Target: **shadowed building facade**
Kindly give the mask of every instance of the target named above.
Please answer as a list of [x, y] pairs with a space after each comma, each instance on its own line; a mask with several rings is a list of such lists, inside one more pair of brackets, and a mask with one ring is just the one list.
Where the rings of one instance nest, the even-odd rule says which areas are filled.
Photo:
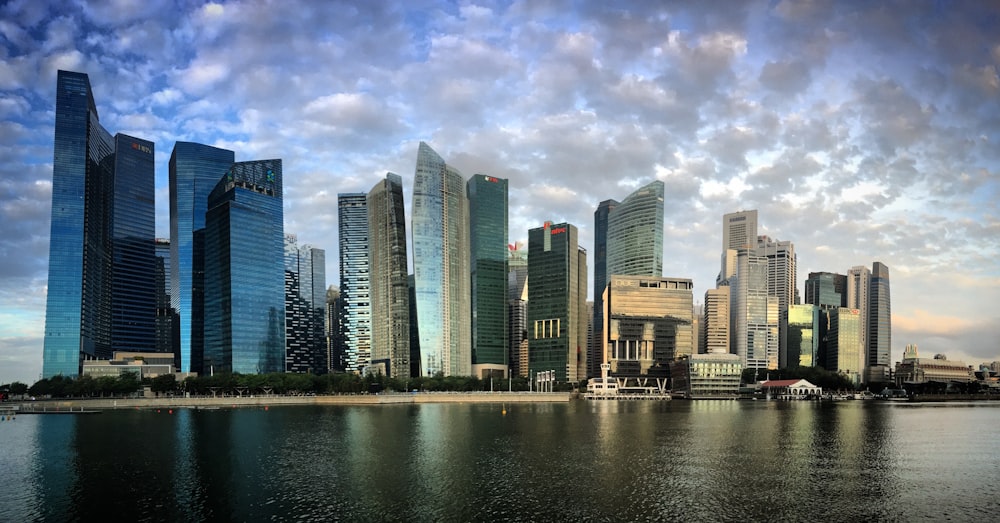
[[286, 339], [285, 372], [324, 374], [328, 369], [326, 338], [326, 306], [325, 251], [309, 245], [298, 246], [297, 237], [293, 234], [286, 234], [284, 247], [285, 263], [285, 327]]
[[471, 376], [471, 304], [470, 281], [469, 209], [464, 178], [461, 173], [446, 163], [427, 143], [421, 142], [419, 146], [414, 181], [411, 230], [414, 261], [414, 279], [419, 341], [423, 372], [428, 375]]
[[209, 195], [205, 237], [205, 368], [207, 372], [236, 372], [246, 374], [283, 372], [285, 368], [285, 314], [284, 245], [281, 159], [241, 162], [234, 164]]
[[407, 262], [406, 233], [402, 178], [396, 174], [388, 173], [385, 179], [377, 183], [367, 195], [370, 280], [372, 322], [371, 363], [385, 366], [387, 376], [405, 379], [411, 377], [411, 333], [410, 318], [411, 312], [409, 279]]
[[693, 285], [690, 279], [665, 278], [661, 277], [612, 275], [605, 291], [605, 333], [603, 360], [611, 365], [610, 371], [613, 376], [638, 376], [650, 373], [654, 365], [665, 373], [671, 360], [692, 354], [694, 345], [693, 312]]
[[129, 349], [155, 351], [155, 206], [154, 143], [119, 133], [113, 137], [101, 126], [88, 75], [61, 70], [57, 74], [48, 288], [43, 351], [43, 377], [79, 375], [83, 359], [110, 359], [114, 350]]
[[472, 373], [480, 378], [493, 377], [507, 377], [509, 365], [508, 350], [507, 284], [508, 230], [508, 180], [477, 174], [467, 181], [467, 195], [469, 200], [471, 265], [472, 341]]

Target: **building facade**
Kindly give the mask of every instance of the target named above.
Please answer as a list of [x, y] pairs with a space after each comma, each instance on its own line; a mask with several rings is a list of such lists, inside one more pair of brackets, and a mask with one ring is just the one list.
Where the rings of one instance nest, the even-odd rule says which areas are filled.
[[383, 364], [389, 377], [406, 379], [411, 376], [410, 316], [411, 312], [409, 279], [407, 263], [407, 248], [402, 178], [395, 174], [390, 173], [372, 188], [367, 196], [371, 308], [372, 318], [377, 319], [372, 323], [371, 340], [371, 362]]
[[419, 145], [414, 181], [411, 229], [417, 317], [423, 372], [429, 375], [462, 376], [471, 375], [471, 317], [469, 219], [469, 210], [464, 178], [460, 172], [448, 164], [424, 142]]
[[338, 197], [338, 216], [340, 299], [338, 311], [339, 336], [343, 344], [343, 370], [347, 372], [359, 373], [370, 363], [371, 349], [371, 300], [369, 256], [369, 231], [367, 201], [367, 193], [340, 193]]
[[594, 249], [593, 253], [594, 275], [594, 286], [593, 290], [594, 306], [594, 314], [592, 322], [591, 342], [588, 347], [588, 365], [587, 374], [592, 377], [600, 375], [600, 365], [603, 358], [603, 347], [601, 341], [603, 337], [603, 296], [607, 283], [608, 226], [610, 213], [619, 205], [618, 201], [610, 199], [600, 202], [594, 214]]
[[670, 363], [671, 388], [672, 392], [690, 399], [732, 399], [738, 397], [742, 376], [743, 367], [740, 357], [734, 354], [724, 353], [710, 353], [706, 354], [694, 354], [682, 357]]
[[649, 374], [654, 366], [665, 371], [673, 360], [693, 353], [695, 331], [693, 327], [693, 285], [690, 279], [638, 276], [612, 275], [605, 293], [605, 332], [603, 362], [611, 364], [610, 371], [614, 376], [636, 376]]
[[705, 294], [703, 318], [701, 326], [702, 338], [700, 345], [700, 352], [710, 354], [729, 354], [731, 349], [730, 328], [730, 287], [726, 285], [713, 289], [708, 289]]
[[320, 374], [326, 373], [329, 368], [326, 338], [326, 306], [325, 251], [309, 245], [299, 246], [295, 234], [286, 234], [284, 247], [285, 261], [285, 331], [286, 339], [285, 372]]
[[740, 356], [745, 368], [764, 369], [777, 369], [779, 361], [779, 321], [778, 298], [768, 292], [768, 277], [769, 263], [767, 257], [758, 255], [755, 248], [742, 248], [736, 250], [735, 274], [729, 278], [731, 309], [730, 314], [731, 352]]
[[819, 347], [819, 336], [820, 308], [811, 304], [794, 304], [789, 306], [787, 314], [787, 367], [810, 367], [818, 365]]
[[205, 231], [208, 196], [219, 181], [228, 171], [235, 161], [235, 155], [233, 151], [190, 142], [175, 142], [169, 162], [170, 224], [170, 249], [171, 263], [169, 277], [171, 292], [171, 303], [178, 315], [180, 371], [202, 373], [204, 347]]
[[779, 336], [778, 353], [779, 357], [778, 362], [779, 367], [784, 367], [788, 365], [788, 344], [787, 335], [788, 313], [789, 306], [798, 302], [797, 277], [797, 259], [793, 243], [789, 241], [772, 240], [769, 236], [759, 236], [757, 245], [758, 255], [766, 257], [768, 261], [767, 287], [769, 296], [777, 297], [778, 303], [778, 328]]
[[891, 363], [891, 306], [889, 269], [885, 264], [875, 261], [872, 268], [868, 299], [867, 349], [868, 382], [888, 381], [888, 370]]
[[863, 368], [861, 355], [865, 352], [862, 342], [862, 332], [865, 326], [861, 319], [861, 314], [859, 310], [845, 307], [838, 308], [829, 309], [829, 328], [826, 338], [826, 348], [824, 368], [829, 371], [838, 372], [848, 377], [856, 384], [861, 383]]
[[467, 181], [470, 223], [472, 330], [472, 370], [474, 375], [481, 377], [507, 377], [509, 365], [508, 316], [507, 312], [508, 292], [507, 284], [508, 234], [508, 180], [477, 174]]
[[527, 274], [528, 269], [527, 254], [522, 243], [518, 242], [508, 246], [508, 311], [510, 370], [510, 376], [528, 377], [527, 303], [528, 299]]
[[205, 339], [204, 366], [208, 374], [216, 372], [237, 372], [245, 375], [285, 371], [285, 347], [284, 231], [283, 224], [281, 159], [236, 162], [209, 195], [205, 232]]
[[60, 70], [57, 75], [48, 287], [43, 352], [43, 377], [79, 375], [85, 359], [109, 359], [116, 348], [155, 350], [155, 205], [154, 142], [119, 134], [113, 137], [101, 126], [88, 75]]
[[586, 333], [586, 251], [578, 246], [576, 227], [568, 223], [552, 224], [546, 221], [545, 226], [529, 230], [528, 259], [528, 292], [527, 315], [529, 377], [543, 371], [554, 371], [556, 380], [562, 382], [576, 382], [585, 379], [587, 366]]
[[155, 342], [156, 352], [175, 354], [174, 368], [180, 368], [179, 337], [179, 320], [176, 310], [172, 307], [169, 282], [170, 266], [170, 240], [159, 238], [155, 240], [156, 259], [155, 264], [156, 308], [155, 324], [156, 334]]

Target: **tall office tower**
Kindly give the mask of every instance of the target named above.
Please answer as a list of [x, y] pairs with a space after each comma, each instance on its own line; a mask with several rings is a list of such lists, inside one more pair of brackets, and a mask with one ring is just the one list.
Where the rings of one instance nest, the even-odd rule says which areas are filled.
[[819, 335], [820, 307], [810, 304], [793, 304], [788, 307], [787, 334], [787, 367], [810, 367], [818, 365]]
[[339, 267], [340, 287], [340, 307], [338, 313], [338, 320], [343, 347], [343, 370], [347, 372], [360, 373], [370, 364], [371, 348], [371, 308], [369, 254], [369, 231], [366, 193], [340, 193], [338, 198]]
[[725, 214], [723, 220], [722, 266], [720, 274], [717, 280], [717, 286], [735, 272], [735, 253], [728, 253], [729, 250], [735, 250], [747, 248], [754, 248], [757, 244], [757, 230], [758, 216], [756, 210], [751, 210]]
[[59, 70], [57, 79], [48, 288], [43, 356], [43, 377], [79, 375], [82, 360], [93, 358], [110, 359], [113, 350], [130, 347], [153, 351], [155, 345], [154, 163], [152, 142], [120, 134], [113, 137], [100, 125], [88, 75]]
[[578, 246], [576, 227], [567, 223], [553, 224], [546, 222], [545, 226], [529, 230], [528, 261], [528, 289], [527, 326], [529, 341], [529, 374], [553, 370], [558, 381], [573, 382], [585, 379], [586, 375], [586, 287], [586, 252]]
[[469, 211], [464, 179], [461, 173], [447, 163], [425, 143], [421, 141], [418, 151], [414, 182], [411, 231], [414, 261], [415, 291], [423, 372], [429, 375], [471, 376], [471, 305], [470, 282]]
[[330, 285], [326, 292], [326, 331], [328, 371], [345, 371], [344, 356], [345, 354], [341, 328], [339, 322], [339, 313], [341, 309], [341, 295], [338, 287]]
[[[859, 311], [862, 327], [860, 335], [861, 339], [861, 347], [868, 348], [867, 338], [868, 326], [869, 289], [871, 281], [871, 272], [866, 266], [856, 266], [847, 271], [847, 287], [846, 291], [847, 307], [851, 309], [856, 309]], [[867, 366], [867, 357], [866, 350], [862, 350], [859, 356], [858, 368], [864, 368]]]
[[810, 272], [805, 283], [805, 302], [823, 308], [845, 307], [847, 303], [847, 279], [845, 275], [826, 272]]
[[326, 373], [328, 368], [326, 340], [325, 336], [326, 308], [325, 251], [308, 245], [299, 246], [295, 234], [286, 234], [284, 243], [285, 319], [285, 372], [320, 374]]
[[868, 373], [872, 381], [888, 381], [888, 369], [891, 362], [891, 312], [889, 268], [884, 264], [877, 261], [873, 263], [869, 291], [867, 335], [867, 365], [874, 369]]
[[841, 373], [847, 376], [856, 384], [860, 383], [863, 370], [861, 354], [865, 351], [861, 341], [861, 336], [865, 326], [861, 319], [860, 310], [844, 307], [829, 309], [829, 329], [827, 336], [826, 351], [824, 361], [824, 369]]
[[690, 356], [694, 351], [693, 308], [693, 285], [691, 279], [665, 278], [661, 277], [612, 275], [605, 291], [605, 330], [607, 334], [604, 340], [605, 352], [602, 359], [611, 365], [611, 372], [616, 376], [634, 377], [653, 373], [654, 366], [665, 371], [673, 360], [683, 356]]
[[527, 281], [527, 253], [521, 241], [508, 246], [508, 325], [510, 330], [509, 335], [510, 375], [515, 376], [527, 377], [528, 371], [527, 302], [528, 298]]
[[282, 196], [282, 168], [280, 159], [236, 162], [217, 184], [209, 196], [205, 227], [205, 335], [204, 366], [207, 373], [230, 372], [249, 374], [280, 372], [284, 371], [285, 339], [284, 243]]
[[731, 349], [730, 332], [730, 286], [723, 286], [718, 288], [707, 290], [705, 294], [703, 325], [702, 330], [704, 334], [700, 345], [702, 353], [713, 354], [729, 354]]
[[204, 308], [205, 218], [208, 206], [208, 196], [235, 161], [235, 155], [233, 151], [190, 142], [175, 142], [169, 162], [170, 226], [170, 255], [172, 261], [170, 271], [171, 304], [179, 316], [179, 337], [180, 371], [204, 373], [203, 363], [204, 341]]
[[604, 350], [601, 341], [603, 337], [603, 295], [608, 279], [607, 264], [608, 242], [608, 226], [610, 213], [620, 204], [617, 200], [609, 199], [600, 203], [594, 214], [594, 287], [593, 291], [594, 305], [594, 313], [592, 324], [591, 342], [588, 347], [588, 376], [599, 376]]
[[423, 375], [421, 365], [421, 357], [417, 315], [414, 274], [410, 273], [407, 278], [409, 302], [410, 348], [410, 375], [415, 377]]
[[759, 236], [757, 245], [758, 255], [766, 257], [768, 261], [768, 294], [778, 298], [779, 340], [779, 367], [784, 367], [788, 365], [787, 348], [787, 335], [788, 313], [789, 306], [796, 302], [797, 260], [793, 243], [789, 241], [772, 240], [769, 236]]
[[410, 292], [408, 276], [405, 220], [402, 178], [394, 173], [388, 173], [384, 179], [376, 184], [370, 191], [367, 198], [370, 278], [372, 323], [371, 328], [371, 364], [385, 366], [385, 374], [390, 377], [406, 379], [411, 377], [410, 326]]
[[702, 331], [701, 326], [703, 314], [703, 308], [699, 305], [694, 305], [692, 308], [692, 329], [693, 337], [692, 354], [697, 354], [701, 353], [701, 347], [700, 347], [702, 335]]
[[508, 372], [507, 279], [508, 233], [508, 180], [477, 174], [467, 181], [470, 223], [472, 330], [472, 373], [482, 378], [491, 377], [505, 378]]
[[610, 282], [611, 275], [661, 276], [663, 261], [663, 234], [664, 188], [663, 182], [656, 180], [637, 190], [624, 199], [609, 215], [607, 233], [607, 278]]
[[155, 327], [156, 331], [155, 338], [155, 352], [171, 353], [175, 356], [174, 367], [180, 369], [179, 336], [179, 322], [176, 312], [171, 305], [171, 300], [169, 283], [170, 263], [170, 243], [168, 239], [156, 238], [155, 243], [156, 260], [154, 273], [156, 298]]
[[732, 352], [739, 355], [745, 368], [776, 369], [778, 365], [778, 298], [769, 295], [767, 283], [768, 267], [768, 259], [757, 254], [755, 248], [742, 248], [737, 250], [735, 275], [729, 279], [731, 296], [731, 309], [730, 320]]

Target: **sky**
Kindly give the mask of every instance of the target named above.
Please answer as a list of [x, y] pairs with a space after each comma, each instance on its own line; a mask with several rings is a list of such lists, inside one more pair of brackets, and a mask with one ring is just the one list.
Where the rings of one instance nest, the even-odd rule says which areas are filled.
[[665, 182], [664, 276], [693, 279], [697, 304], [714, 284], [720, 265], [723, 213], [757, 209], [761, 234], [795, 243], [800, 294], [809, 271], [839, 272], [880, 260], [890, 268], [892, 304], [892, 360], [899, 360], [906, 344], [916, 343], [923, 358], [939, 353], [972, 364], [1000, 360], [1000, 8], [997, 2], [827, 1], [714, 2], [492, 1], [319, 2], [69, 1], [11, 0], [0, 6], [0, 362], [0, 383], [37, 381], [41, 370], [49, 238], [56, 72], [63, 69], [88, 73], [104, 128], [155, 141], [157, 236], [169, 237], [168, 159], [175, 141], [193, 141], [235, 150], [237, 160], [283, 159], [285, 231], [327, 252], [327, 284], [337, 285], [337, 193], [369, 191], [388, 171], [401, 174], [409, 208], [418, 143], [425, 141], [467, 177], [480, 173], [509, 179], [509, 241], [527, 241], [527, 231], [548, 220], [576, 224], [582, 246], [593, 252], [593, 214], [600, 200], [622, 198], [655, 178]]

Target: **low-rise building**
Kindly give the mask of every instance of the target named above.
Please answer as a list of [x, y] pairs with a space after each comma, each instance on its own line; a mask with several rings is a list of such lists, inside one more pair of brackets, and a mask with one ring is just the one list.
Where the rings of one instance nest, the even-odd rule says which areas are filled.
[[[125, 373], [135, 373], [140, 379], [151, 378], [166, 374], [175, 374], [174, 357], [172, 353], [145, 352], [114, 352], [111, 360], [88, 360], [83, 362], [82, 375], [94, 377], [119, 377]], [[197, 374], [191, 373], [177, 373], [178, 381]]]
[[738, 397], [743, 368], [740, 356], [735, 354], [721, 353], [686, 355], [670, 363], [671, 389], [675, 395], [691, 399], [728, 398]]
[[813, 399], [817, 399], [821, 397], [823, 389], [803, 379], [787, 379], [785, 380], [771, 380], [765, 381], [760, 384], [760, 390], [768, 397], [774, 399], [792, 400]]

